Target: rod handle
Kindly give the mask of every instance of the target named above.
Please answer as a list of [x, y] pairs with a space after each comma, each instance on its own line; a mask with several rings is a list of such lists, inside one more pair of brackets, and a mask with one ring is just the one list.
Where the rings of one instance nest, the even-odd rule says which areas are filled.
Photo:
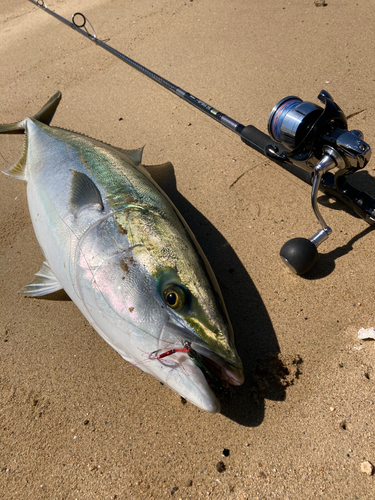
[[[241, 140], [247, 145], [254, 149], [265, 156], [265, 148], [270, 145], [274, 145], [274, 141], [266, 134], [259, 130], [255, 126], [249, 125], [243, 128], [240, 133]], [[305, 170], [300, 167], [295, 165], [291, 163], [283, 162], [282, 160], [278, 161], [278, 160], [272, 157], [272, 161], [273, 161], [292, 174], [306, 183], [310, 185], [312, 184], [313, 173]]]
[[241, 140], [247, 145], [251, 147], [262, 154], [265, 154], [265, 147], [273, 143], [272, 139], [266, 134], [259, 130], [255, 126], [249, 125], [243, 128], [240, 134]]

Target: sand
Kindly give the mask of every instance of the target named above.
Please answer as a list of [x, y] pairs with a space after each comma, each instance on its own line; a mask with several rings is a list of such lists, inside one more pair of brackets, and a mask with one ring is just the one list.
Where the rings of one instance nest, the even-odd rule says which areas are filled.
[[[173, 163], [178, 191], [170, 193], [201, 244], [218, 277], [234, 327], [236, 344], [245, 368], [245, 385], [224, 392], [222, 413], [211, 415], [197, 409], [154, 379], [128, 364], [100, 338], [70, 300], [34, 300], [17, 293], [39, 268], [43, 259], [28, 214], [25, 183], [1, 175], [0, 344], [0, 497], [6, 499], [201, 499], [373, 499], [375, 478], [366, 473], [365, 460], [375, 465], [374, 341], [358, 340], [357, 330], [374, 326], [374, 234], [366, 223], [338, 204], [319, 196], [321, 211], [334, 233], [322, 246], [317, 267], [304, 278], [294, 276], [281, 264], [278, 253], [283, 243], [294, 236], [311, 237], [319, 228], [310, 206], [310, 187], [243, 144], [237, 136], [25, 0], [2, 0], [0, 4], [0, 123], [14, 122], [34, 113], [59, 89], [64, 96], [52, 123], [127, 149], [145, 145], [145, 164]], [[368, 143], [375, 144], [374, 35], [375, 16], [372, 1], [328, 0], [325, 8], [309, 1], [239, 0], [111, 0], [50, 0], [47, 6], [68, 19], [76, 10], [84, 13], [92, 23], [99, 38], [238, 121], [266, 131], [268, 115], [276, 102], [290, 94], [315, 102], [320, 89], [328, 90], [349, 117], [349, 129], [361, 129]], [[17, 136], [0, 136], [0, 168], [5, 169], [21, 155], [22, 139]], [[353, 181], [375, 197], [374, 160]]]

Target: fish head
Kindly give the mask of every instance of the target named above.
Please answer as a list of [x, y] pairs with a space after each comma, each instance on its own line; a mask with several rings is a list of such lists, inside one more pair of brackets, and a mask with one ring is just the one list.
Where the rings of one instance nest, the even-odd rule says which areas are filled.
[[189, 342], [193, 350], [208, 362], [207, 371], [224, 382], [233, 385], [239, 385], [243, 383], [243, 377], [242, 364], [234, 345], [232, 328], [221, 297], [206, 271], [204, 264], [198, 260], [190, 267], [187, 279], [182, 280], [182, 276], [186, 278], [186, 260], [182, 264], [183, 269], [179, 268], [178, 261], [174, 268], [159, 268], [155, 278], [158, 295], [168, 313], [168, 320], [164, 326], [160, 339], [164, 341], [172, 336], [178, 335], [181, 341]]
[[232, 329], [220, 296], [210, 278], [204, 263], [188, 234], [176, 220], [167, 213], [162, 218], [157, 212], [128, 209], [119, 213], [111, 214], [89, 230], [81, 240], [77, 249], [77, 284], [82, 299], [89, 308], [97, 330], [124, 358], [136, 364], [143, 370], [153, 375], [187, 400], [206, 411], [213, 412], [219, 411], [220, 405], [210, 385], [213, 379], [220, 379], [226, 384], [240, 385], [243, 381], [242, 364], [234, 346]]
[[191, 347], [190, 355], [174, 353], [170, 359], [163, 361], [171, 363], [171, 371], [175, 360], [178, 366], [174, 366], [180, 379], [178, 392], [186, 399], [209, 411], [217, 411], [218, 405], [217, 400], [210, 388], [209, 378], [219, 379], [226, 384], [239, 385], [243, 383], [243, 373], [242, 364], [235, 347], [232, 328], [219, 288], [211, 270], [190, 235], [176, 218], [174, 213], [168, 212], [161, 214], [151, 210], [126, 213], [126, 227], [131, 227], [131, 240], [133, 244], [133, 255], [144, 275], [150, 282], [150, 292], [148, 300], [154, 304], [153, 311], [160, 309], [165, 313], [163, 325], [159, 325], [159, 349], [174, 345], [180, 347], [188, 342]]

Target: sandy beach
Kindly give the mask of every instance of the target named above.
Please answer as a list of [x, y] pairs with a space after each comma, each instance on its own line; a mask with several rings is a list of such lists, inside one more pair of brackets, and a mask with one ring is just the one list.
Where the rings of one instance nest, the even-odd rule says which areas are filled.
[[[358, 329], [374, 327], [374, 231], [340, 203], [319, 195], [320, 209], [333, 233], [321, 247], [318, 265], [304, 277], [293, 276], [282, 264], [278, 254], [285, 241], [297, 236], [310, 238], [319, 228], [309, 200], [312, 188], [242, 143], [239, 137], [26, 0], [0, 1], [0, 123], [12, 123], [33, 115], [59, 89], [63, 97], [51, 125], [73, 130], [121, 148], [132, 149], [145, 145], [143, 163], [150, 165], [172, 162], [175, 176], [165, 188], [195, 234], [217, 276], [234, 328], [236, 345], [244, 366], [245, 384], [221, 392], [222, 413], [208, 414], [182, 399], [151, 376], [128, 364], [95, 332], [74, 304], [62, 294], [53, 300], [32, 299], [17, 292], [32, 280], [43, 259], [28, 212], [25, 182], [0, 175], [1, 210], [0, 223], [0, 497], [7, 500], [219, 499], [369, 500], [375, 497], [375, 477], [360, 470], [366, 460], [375, 466], [375, 341], [358, 339]], [[349, 119], [349, 130], [361, 129], [367, 142], [375, 148], [375, 14], [373, 1], [328, 0], [325, 7], [314, 1], [236, 0], [49, 0], [46, 6], [69, 20], [74, 12], [82, 12], [90, 20], [98, 38], [243, 124], [252, 124], [266, 133], [269, 113], [279, 100], [292, 94], [314, 103], [321, 89], [329, 91]], [[0, 170], [5, 170], [21, 157], [23, 136], [0, 135]], [[353, 184], [375, 197], [375, 159], [354, 176]]]

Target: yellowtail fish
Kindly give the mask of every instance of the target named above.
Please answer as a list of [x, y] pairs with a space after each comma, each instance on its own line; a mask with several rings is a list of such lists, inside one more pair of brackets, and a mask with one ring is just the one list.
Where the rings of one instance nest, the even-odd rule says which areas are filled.
[[142, 149], [126, 151], [108, 145], [88, 137], [49, 125], [62, 95], [57, 92], [34, 118], [27, 118], [18, 123], [0, 126], [0, 133], [25, 133], [25, 147], [21, 158], [6, 174], [27, 181], [27, 198], [33, 226], [45, 260], [33, 281], [21, 291], [27, 295], [37, 297], [64, 289], [97, 332], [126, 360], [152, 375], [189, 401], [208, 412], [219, 412], [220, 405], [207, 380], [212, 374], [226, 383], [240, 385], [243, 381], [242, 364], [234, 346], [232, 330], [217, 282], [203, 254], [184, 220], [141, 163]]

